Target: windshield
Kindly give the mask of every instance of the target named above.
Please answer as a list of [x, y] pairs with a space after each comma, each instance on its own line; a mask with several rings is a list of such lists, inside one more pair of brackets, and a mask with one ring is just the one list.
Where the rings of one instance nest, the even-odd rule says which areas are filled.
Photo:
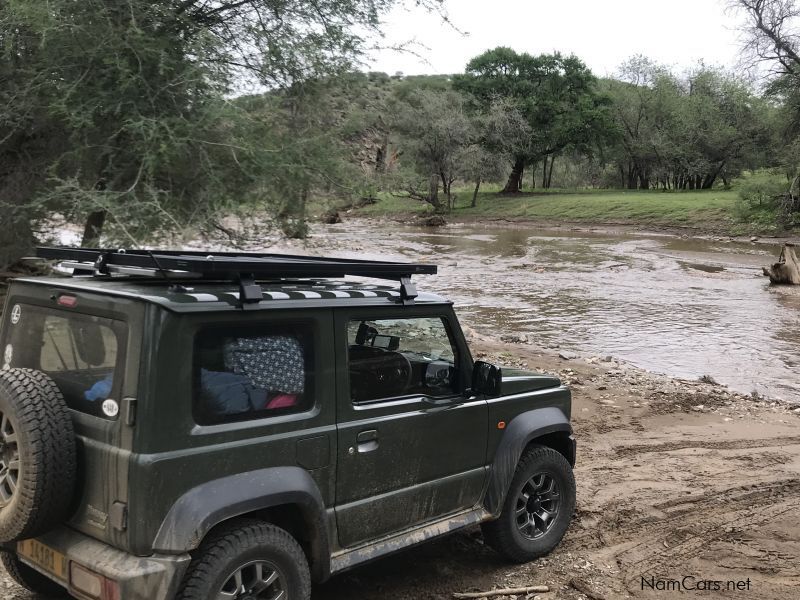
[[110, 319], [30, 305], [18, 304], [11, 307], [2, 364], [3, 368], [31, 368], [45, 372], [54, 380], [71, 408], [103, 418], [114, 418], [118, 411], [118, 399], [116, 395], [120, 385], [117, 370], [126, 330], [124, 323]]

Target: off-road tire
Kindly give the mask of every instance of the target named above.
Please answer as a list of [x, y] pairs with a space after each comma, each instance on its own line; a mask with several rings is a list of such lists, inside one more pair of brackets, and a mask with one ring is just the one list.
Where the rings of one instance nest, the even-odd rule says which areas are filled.
[[76, 482], [76, 450], [73, 423], [63, 396], [51, 378], [40, 371], [16, 368], [0, 370], [0, 443], [5, 443], [6, 419], [15, 435], [19, 464], [16, 487], [8, 503], [0, 509], [0, 542], [8, 542], [35, 537], [50, 530], [69, 516]]
[[[558, 452], [550, 448], [541, 446], [531, 446], [524, 453], [518, 464], [505, 498], [501, 514], [498, 519], [482, 524], [482, 531], [485, 543], [510, 561], [520, 563], [531, 561], [552, 551], [560, 542], [568, 527], [575, 508], [576, 490], [574, 476], [569, 462]], [[523, 488], [535, 477], [543, 474], [547, 476], [558, 486], [559, 500], [558, 509], [550, 527], [537, 538], [531, 539], [522, 534], [517, 521], [517, 512]]]
[[65, 588], [41, 574], [32, 568], [22, 563], [14, 554], [7, 552], [0, 552], [0, 561], [8, 574], [15, 582], [27, 590], [32, 592], [43, 598], [54, 599], [64, 599], [69, 597]]
[[223, 586], [236, 570], [253, 561], [268, 561], [276, 566], [283, 579], [283, 586], [286, 592], [281, 600], [309, 600], [311, 593], [310, 573], [306, 556], [298, 543], [287, 531], [266, 522], [254, 520], [239, 520], [209, 535], [194, 554], [176, 600], [215, 600]]

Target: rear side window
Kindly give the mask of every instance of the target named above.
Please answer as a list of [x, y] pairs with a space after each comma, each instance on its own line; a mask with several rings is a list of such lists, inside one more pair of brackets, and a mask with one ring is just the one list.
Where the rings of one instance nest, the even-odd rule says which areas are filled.
[[113, 418], [117, 415], [118, 404], [104, 401], [117, 398], [120, 383], [118, 375], [122, 350], [125, 346], [126, 326], [123, 322], [100, 317], [29, 305], [16, 304], [12, 307], [2, 367], [19, 367], [36, 369], [45, 372], [55, 381], [70, 408], [104, 418]]
[[195, 339], [194, 361], [195, 417], [200, 424], [207, 424], [276, 416], [307, 411], [313, 404], [314, 369], [313, 364], [313, 338], [310, 326], [296, 325], [254, 329], [217, 328], [201, 331]]

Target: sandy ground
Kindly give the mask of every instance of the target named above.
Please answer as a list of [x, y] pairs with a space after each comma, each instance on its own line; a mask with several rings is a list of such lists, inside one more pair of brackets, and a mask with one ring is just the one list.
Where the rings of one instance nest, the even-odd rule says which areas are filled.
[[[576, 477], [578, 484], [578, 506], [570, 529], [559, 548], [547, 557], [522, 566], [507, 564], [483, 544], [477, 528], [397, 554], [338, 577], [314, 589], [313, 600], [444, 599], [460, 592], [547, 584], [550, 592], [516, 598], [591, 599], [700, 597], [793, 600], [800, 598], [800, 408], [731, 393], [719, 386], [655, 376], [604, 357], [562, 359], [554, 352], [523, 344], [502, 344], [475, 338], [472, 345], [490, 361], [556, 372], [571, 383], [574, 395], [573, 417], [579, 451]], [[0, 596], [4, 600], [31, 600], [30, 596], [0, 576]], [[677, 583], [696, 589], [677, 591]]]

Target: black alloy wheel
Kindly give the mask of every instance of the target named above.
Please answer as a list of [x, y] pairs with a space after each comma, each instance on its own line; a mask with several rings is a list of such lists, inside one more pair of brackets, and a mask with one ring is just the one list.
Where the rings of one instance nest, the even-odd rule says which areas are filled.
[[223, 584], [217, 595], [217, 600], [286, 600], [285, 578], [278, 567], [273, 562], [260, 560], [250, 562], [235, 570]]
[[545, 535], [554, 524], [558, 516], [561, 498], [558, 483], [552, 475], [546, 472], [541, 472], [532, 476], [522, 488], [517, 499], [516, 520], [519, 531], [525, 538], [533, 540]]
[[11, 418], [6, 414], [0, 411], [0, 508], [6, 507], [12, 500], [17, 490], [21, 463], [16, 428]]

